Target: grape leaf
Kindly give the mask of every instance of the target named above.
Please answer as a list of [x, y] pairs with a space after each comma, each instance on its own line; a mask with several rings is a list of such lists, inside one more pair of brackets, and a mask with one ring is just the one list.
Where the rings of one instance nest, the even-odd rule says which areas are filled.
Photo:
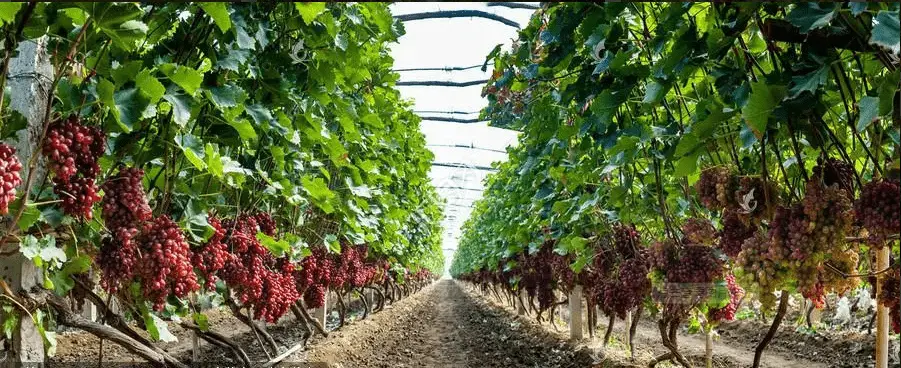
[[198, 169], [202, 170], [206, 169], [206, 164], [204, 160], [204, 147], [200, 139], [191, 134], [177, 134], [175, 137], [175, 142], [179, 148], [181, 148], [186, 158]]
[[888, 50], [897, 55], [901, 50], [901, 21], [899, 21], [899, 10], [889, 11], [884, 10], [879, 12], [874, 20], [875, 24], [873, 27], [869, 41], [870, 44], [876, 45]]
[[151, 75], [150, 70], [144, 68], [135, 78], [135, 85], [145, 96], [149, 98], [148, 104], [156, 104], [162, 97], [165, 93], [166, 89], [158, 79]]
[[169, 102], [173, 110], [173, 117], [175, 122], [181, 127], [185, 127], [187, 123], [191, 118], [193, 107], [193, 99], [186, 95], [173, 91], [171, 91], [163, 95], [163, 99]]
[[786, 91], [785, 86], [777, 85], [769, 85], [765, 82], [751, 82], [751, 94], [747, 103], [741, 111], [747, 125], [758, 139], [761, 138], [767, 127], [768, 121], [771, 114], [779, 104], [785, 95]]
[[824, 65], [824, 66], [814, 71], [804, 75], [792, 77], [792, 83], [793, 85], [789, 91], [789, 95], [792, 99], [798, 97], [801, 93], [806, 92], [815, 93], [818, 88], [822, 85], [825, 84], [829, 74], [829, 67]]
[[0, 26], [2, 26], [6, 23], [11, 23], [15, 20], [17, 12], [20, 10], [21, 6], [25, 4], [24, 2], [4, 2], [0, 4]]
[[824, 27], [828, 25], [836, 14], [838, 8], [832, 3], [804, 2], [797, 5], [789, 14], [787, 18], [794, 25], [800, 29], [801, 33], [806, 34], [812, 30]]
[[326, 5], [324, 2], [295, 2], [294, 4], [296, 9], [300, 12], [301, 17], [306, 24], [311, 24], [316, 18], [320, 14], [325, 11]]
[[865, 96], [860, 99], [859, 103], [860, 113], [856, 128], [860, 132], [864, 131], [875, 120], [878, 115], [879, 103], [879, 98], [870, 96]]
[[198, 4], [213, 20], [219, 29], [223, 32], [228, 31], [231, 27], [231, 22], [227, 8], [225, 3], [217, 2], [202, 2]]
[[178, 342], [178, 338], [169, 331], [167, 322], [154, 314], [150, 313], [146, 308], [143, 308], [143, 318], [147, 331], [153, 340], [165, 342]]
[[190, 67], [168, 63], [159, 66], [159, 69], [174, 83], [183, 89], [188, 95], [192, 95], [199, 89], [203, 79], [203, 73]]

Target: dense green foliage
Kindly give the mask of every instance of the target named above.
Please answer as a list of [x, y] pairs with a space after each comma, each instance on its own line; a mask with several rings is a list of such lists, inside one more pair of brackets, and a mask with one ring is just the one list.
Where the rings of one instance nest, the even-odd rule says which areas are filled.
[[[386, 260], [396, 270], [428, 268], [438, 275], [443, 271], [440, 223], [442, 215], [438, 197], [427, 176], [433, 158], [419, 129], [419, 120], [393, 86], [399, 75], [392, 72], [388, 46], [403, 33], [402, 25], [394, 20], [384, 3], [269, 3], [247, 4], [207, 3], [0, 3], [0, 32], [4, 37], [4, 66], [19, 43], [44, 37], [56, 75], [49, 118], [43, 125], [74, 115], [81, 125], [99, 128], [106, 134], [106, 148], [99, 161], [98, 185], [114, 175], [120, 165], [144, 169], [143, 181], [154, 216], [169, 215], [183, 231], [192, 249], [214, 235], [209, 213], [223, 219], [259, 212], [271, 214], [280, 229], [274, 237], [259, 236], [274, 256], [298, 261], [319, 245], [340, 253], [342, 244], [367, 244], [370, 256]], [[103, 225], [100, 205], [93, 206], [94, 216], [71, 217], [60, 212], [58, 197], [43, 178], [33, 178], [34, 189], [27, 195], [21, 191], [9, 214], [16, 222], [3, 230], [3, 239], [23, 239], [17, 250], [47, 270], [44, 286], [63, 296], [74, 286], [69, 276], [97, 266], [94, 256], [108, 231]], [[0, 124], [4, 141], [12, 142], [25, 124], [23, 116], [9, 108], [11, 96], [19, 93], [5, 84]], [[185, 300], [171, 299], [165, 313], [184, 313]], [[34, 157], [23, 157], [23, 167], [38, 160]]]

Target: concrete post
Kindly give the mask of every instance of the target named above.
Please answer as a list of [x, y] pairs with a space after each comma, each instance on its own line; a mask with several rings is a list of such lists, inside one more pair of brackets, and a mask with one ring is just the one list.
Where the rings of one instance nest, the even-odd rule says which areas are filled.
[[569, 298], [570, 316], [570, 331], [571, 339], [576, 340], [581, 340], [583, 337], [582, 295], [582, 287], [579, 285], [574, 286]]
[[97, 308], [94, 304], [87, 300], [83, 300], [81, 308], [81, 315], [85, 318], [91, 321], [97, 321]]
[[[43, 363], [45, 357], [43, 339], [32, 321], [23, 313], [20, 317], [19, 327], [14, 330], [12, 344], [12, 356], [7, 358], [7, 367], [18, 367], [22, 363]], [[14, 293], [40, 286], [43, 278], [40, 271], [35, 267], [33, 262], [20, 254], [16, 254], [3, 260], [2, 274], [4, 279], [8, 284]]]
[[[53, 70], [46, 48], [47, 38], [43, 37], [32, 41], [24, 41], [19, 44], [17, 57], [11, 59], [7, 77], [7, 83], [10, 89], [10, 108], [22, 114], [27, 122], [26, 128], [17, 132], [16, 153], [23, 167], [20, 174], [24, 182], [28, 174], [28, 164], [33, 155], [38, 153], [48, 99], [53, 77]], [[17, 366], [23, 363], [43, 363], [45, 358], [43, 340], [34, 324], [29, 320], [28, 316], [23, 316], [18, 328], [14, 330], [11, 356], [7, 357], [6, 366]], [[14, 293], [42, 286], [43, 277], [39, 269], [35, 267], [32, 261], [19, 254], [2, 259], [2, 276]], [[46, 172], [43, 162], [39, 161], [32, 184], [41, 182]], [[23, 196], [30, 188], [19, 187], [17, 191], [18, 196]]]
[[374, 305], [375, 299], [374, 291], [371, 289], [365, 289], [364, 294], [368, 304], [372, 307]]

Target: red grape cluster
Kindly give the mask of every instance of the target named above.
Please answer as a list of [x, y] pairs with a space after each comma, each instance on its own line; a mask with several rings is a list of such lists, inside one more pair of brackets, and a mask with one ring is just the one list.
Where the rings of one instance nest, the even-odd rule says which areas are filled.
[[264, 291], [254, 309], [254, 318], [260, 320], [265, 320], [270, 323], [276, 323], [290, 308], [301, 296], [297, 290], [293, 274], [295, 269], [290, 262], [282, 261], [277, 268], [277, 271], [267, 270], [264, 280], [263, 291]]
[[66, 182], [58, 182], [54, 184], [54, 190], [60, 198], [61, 201], [60, 206], [64, 213], [76, 216], [81, 216], [87, 219], [91, 219], [93, 204], [101, 200], [99, 193], [99, 189], [96, 185], [93, 178], [79, 177], [74, 177]]
[[695, 218], [694, 217], [686, 220], [682, 227], [682, 230], [684, 238], [683, 242], [687, 244], [707, 245], [712, 246], [717, 238], [717, 231], [711, 222], [707, 219]]
[[363, 262], [357, 248], [346, 243], [342, 248], [342, 252], [340, 256], [341, 261], [340, 264], [346, 276], [345, 287], [360, 287], [365, 285], [365, 278], [366, 276], [363, 271]]
[[680, 246], [670, 240], [655, 243], [651, 248], [650, 257], [653, 266], [664, 278], [662, 294], [655, 294], [656, 299], [664, 305], [664, 313], [671, 318], [681, 318], [706, 298], [715, 280], [722, 278], [724, 262], [718, 257], [716, 248], [700, 245], [692, 245]]
[[101, 129], [81, 125], [76, 116], [72, 116], [65, 120], [53, 122], [48, 129], [45, 143], [43, 147], [43, 154], [48, 158], [50, 170], [53, 174], [54, 191], [61, 199], [64, 213], [77, 217], [88, 219], [92, 218], [91, 206], [100, 199], [95, 181], [100, 171], [98, 160], [105, 150], [106, 137]]
[[634, 225], [619, 224], [619, 223], [613, 226], [614, 247], [619, 255], [625, 258], [632, 258], [636, 256], [641, 248], [640, 239], [640, 235]]
[[771, 308], [775, 301], [772, 291], [788, 288], [791, 275], [796, 279], [798, 291], [818, 305], [825, 303], [825, 294], [830, 291], [842, 293], [853, 287], [854, 280], [847, 280], [829, 275], [824, 262], [830, 262], [829, 266], [841, 268], [850, 273], [857, 269], [857, 257], [843, 248], [845, 235], [850, 228], [853, 220], [850, 200], [846, 191], [836, 186], [825, 186], [815, 175], [806, 185], [805, 196], [801, 202], [789, 207], [778, 206], [766, 235], [759, 233], [744, 242], [743, 249], [735, 262], [741, 268], [740, 278], [757, 286], [760, 292], [760, 299], [765, 308]]
[[[570, 266], [573, 262], [573, 258], [571, 255], [563, 256], [556, 253], [551, 253], [549, 261], [550, 261], [551, 271], [554, 279], [567, 290], [569, 290], [575, 285], [576, 275]], [[498, 269], [503, 269], [503, 266]]]
[[901, 294], [901, 270], [895, 269], [881, 277], [881, 293], [878, 297], [879, 302], [884, 306], [890, 309], [890, 317], [894, 333], [901, 333], [901, 300], [899, 300], [899, 294]]
[[745, 293], [744, 289], [736, 283], [735, 276], [732, 274], [728, 274], [725, 278], [730, 297], [728, 304], [722, 308], [708, 310], [708, 321], [713, 322], [726, 321], [730, 321], [734, 320], [739, 304]]
[[268, 250], [257, 240], [256, 235], [260, 230], [256, 216], [245, 215], [233, 220], [222, 221], [222, 228], [227, 229], [226, 242], [232, 252], [223, 269], [218, 272], [218, 276], [234, 291], [241, 303], [254, 311], [254, 318], [273, 322], [277, 321], [300, 296], [297, 290], [293, 265], [283, 260], [276, 260]]
[[755, 228], [743, 221], [735, 210], [727, 209], [724, 213], [722, 219], [722, 231], [720, 232], [719, 247], [727, 256], [734, 258], [741, 252], [744, 241], [753, 236], [755, 232]]
[[221, 222], [217, 217], [210, 215], [208, 219], [209, 224], [214, 228], [214, 232], [206, 242], [193, 253], [192, 260], [195, 268], [204, 279], [204, 284], [208, 290], [214, 290], [217, 279], [218, 281], [217, 272], [223, 269], [227, 263], [232, 260], [232, 255], [228, 250], [228, 246], [224, 242], [226, 236], [226, 232]]
[[179, 298], [184, 297], [189, 293], [198, 290], [199, 286], [191, 261], [191, 254], [190, 247], [178, 225], [166, 216], [161, 216], [145, 223], [141, 231], [134, 240], [143, 256], [140, 263], [135, 269], [142, 282], [142, 291], [145, 298], [154, 304], [154, 309], [161, 310], [165, 304], [167, 297], [171, 294]]
[[680, 255], [673, 262], [669, 263], [665, 271], [667, 281], [673, 283], [680, 283], [703, 284], [710, 283], [722, 277], [724, 262], [715, 253], [715, 249], [700, 245], [686, 245], [679, 251]]
[[314, 308], [319, 308], [324, 305], [328, 286], [331, 280], [332, 264], [332, 259], [325, 248], [321, 247], [312, 248], [312, 254], [303, 260], [301, 278], [308, 284], [303, 284], [306, 288], [303, 296], [305, 304], [309, 307]]
[[810, 284], [802, 286], [799, 285], [800, 292], [804, 298], [810, 300], [813, 304], [816, 309], [821, 309], [825, 307], [826, 299], [826, 291], [825, 286], [821, 281], [817, 281]]
[[606, 313], [611, 313], [616, 314], [619, 318], [624, 319], [627, 312], [640, 305], [651, 290], [651, 283], [647, 276], [648, 270], [646, 263], [642, 260], [637, 258], [633, 258], [624, 261], [619, 267], [618, 274], [610, 278], [609, 281], [604, 283], [603, 296], [599, 304]]
[[854, 186], [853, 186], [855, 174], [854, 169], [849, 163], [830, 157], [824, 160], [821, 156], [818, 160], [818, 165], [814, 167], [813, 172], [815, 176], [820, 177], [825, 185], [830, 186], [837, 186], [845, 191], [850, 195], [854, 193]]
[[[854, 210], [856, 217], [871, 234], [877, 240], [891, 234], [897, 234], [901, 226], [901, 190], [901, 181], [884, 179], [870, 182], [864, 185], [861, 191], [860, 197], [854, 204]], [[881, 244], [881, 240], [874, 243]]]
[[852, 206], [846, 192], [835, 187], [826, 187], [818, 183], [816, 178], [807, 183], [805, 195], [802, 201], [800, 214], [797, 206], [793, 208], [793, 220], [789, 225], [789, 237], [787, 241], [789, 248], [793, 251], [792, 255], [793, 259], [802, 260], [818, 253], [827, 254], [836, 250], [839, 246], [844, 244], [844, 239], [853, 222]]
[[140, 255], [136, 244], [133, 240], [139, 231], [135, 228], [128, 228], [122, 227], [112, 231], [112, 237], [107, 237], [102, 240], [99, 252], [98, 259], [99, 266], [102, 272], [101, 277], [101, 285], [108, 293], [115, 293], [132, 280], [136, 268], [140, 262], [139, 257]]
[[260, 231], [269, 236], [275, 236], [277, 232], [277, 225], [275, 221], [269, 213], [260, 212], [254, 216], [255, 219], [260, 229]]
[[699, 199], [704, 206], [711, 210], [720, 210], [734, 203], [735, 182], [735, 178], [728, 168], [724, 167], [712, 167], [702, 171], [699, 180], [696, 185]]
[[0, 215], [6, 215], [8, 212], [8, 207], [11, 202], [15, 200], [16, 193], [16, 189], [22, 182], [20, 175], [22, 166], [18, 158], [15, 153], [15, 149], [7, 144], [0, 144]]
[[151, 219], [152, 213], [142, 183], [144, 173], [142, 169], [120, 166], [117, 174], [106, 181], [101, 187], [105, 194], [102, 203], [102, 210], [101, 215], [108, 229], [113, 230], [124, 227], [137, 227], [142, 223]]

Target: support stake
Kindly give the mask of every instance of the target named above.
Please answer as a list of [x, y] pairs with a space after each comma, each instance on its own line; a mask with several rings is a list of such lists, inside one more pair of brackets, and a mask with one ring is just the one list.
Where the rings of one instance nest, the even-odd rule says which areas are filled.
[[[889, 350], [888, 346], [889, 338], [889, 309], [880, 303], [877, 303], [876, 318], [876, 363], [875, 368], [888, 368], [888, 354]], [[884, 244], [882, 248], [877, 251], [876, 269], [881, 270], [887, 268], [889, 259], [890, 246]], [[876, 289], [877, 299], [883, 292], [881, 283], [877, 283]]]
[[570, 316], [570, 337], [574, 340], [581, 340], [583, 336], [582, 300], [582, 287], [579, 285], [575, 285], [572, 290], [569, 298]]

